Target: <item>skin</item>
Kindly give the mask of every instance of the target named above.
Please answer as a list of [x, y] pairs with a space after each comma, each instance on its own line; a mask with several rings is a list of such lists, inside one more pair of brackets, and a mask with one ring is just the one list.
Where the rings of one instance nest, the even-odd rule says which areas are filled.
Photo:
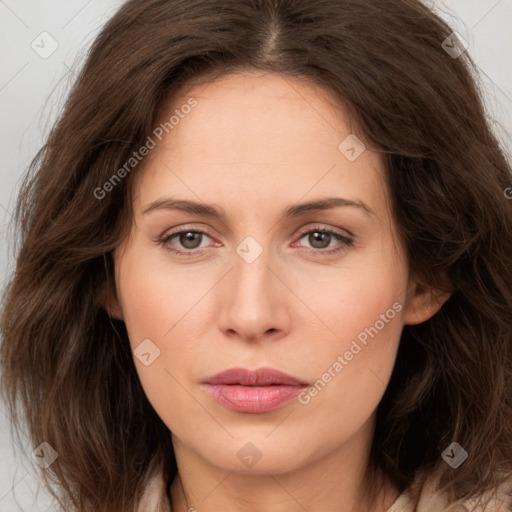
[[[156, 411], [171, 431], [179, 473], [171, 488], [173, 511], [184, 512], [191, 506], [201, 512], [385, 511], [400, 494], [385, 475], [376, 474], [382, 486], [375, 503], [369, 504], [369, 490], [375, 487], [365, 477], [377, 408], [392, 373], [403, 325], [420, 323], [431, 317], [448, 297], [418, 284], [412, 276], [390, 212], [388, 192], [379, 156], [368, 149], [352, 162], [338, 149], [339, 143], [356, 130], [344, 112], [322, 89], [299, 80], [271, 73], [246, 72], [226, 75], [208, 84], [194, 84], [174, 97], [165, 116], [166, 120], [192, 96], [199, 102], [151, 152], [135, 179], [132, 228], [115, 253], [116, 295], [105, 306], [111, 316], [125, 321], [132, 349], [148, 338], [161, 352], [148, 367], [134, 358], [143, 388]], [[358, 334], [374, 324], [395, 302], [403, 307], [307, 405], [295, 399], [274, 411], [258, 414], [235, 412], [212, 400], [200, 381], [229, 367], [273, 367], [313, 384], [347, 351]], [[226, 219], [222, 220], [161, 207], [142, 213], [151, 203], [171, 197], [213, 204], [225, 210]], [[290, 205], [333, 196], [364, 202], [372, 213], [355, 206], [343, 206], [290, 218], [282, 214]], [[250, 235], [264, 251], [250, 264], [235, 249]], [[328, 236], [323, 240], [300, 234], [321, 227], [353, 238], [349, 245]], [[262, 457], [249, 469], [236, 455], [250, 441]], [[178, 229], [209, 232], [190, 241], [178, 235], [162, 244], [157, 239]], [[182, 256], [171, 253], [169, 247], [188, 252], [199, 246], [203, 252]], [[331, 254], [321, 252], [334, 247], [342, 250]]]

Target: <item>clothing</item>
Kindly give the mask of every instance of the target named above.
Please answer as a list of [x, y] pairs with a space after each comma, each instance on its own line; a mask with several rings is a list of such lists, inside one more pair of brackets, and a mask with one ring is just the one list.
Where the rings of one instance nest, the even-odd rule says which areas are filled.
[[[448, 505], [447, 502], [447, 497], [436, 490], [437, 481], [433, 476], [424, 480], [416, 505], [410, 493], [410, 489], [406, 489], [386, 512], [508, 512], [512, 511], [512, 481], [510, 480], [501, 484], [498, 488], [498, 492], [494, 495], [490, 490], [478, 498], [464, 499]], [[421, 475], [417, 478], [422, 479]]]
[[[400, 495], [386, 512], [512, 512], [512, 480], [508, 480], [500, 485], [495, 495], [491, 497], [491, 492], [484, 493], [479, 499], [460, 500], [447, 506], [447, 497], [436, 490], [436, 477], [423, 478], [421, 471], [413, 484], [421, 489], [418, 499], [418, 505], [412, 498], [412, 494], [408, 488]], [[135, 512], [172, 512], [166, 492], [166, 485], [162, 476], [161, 468], [155, 468], [155, 473], [149, 478], [143, 495]]]

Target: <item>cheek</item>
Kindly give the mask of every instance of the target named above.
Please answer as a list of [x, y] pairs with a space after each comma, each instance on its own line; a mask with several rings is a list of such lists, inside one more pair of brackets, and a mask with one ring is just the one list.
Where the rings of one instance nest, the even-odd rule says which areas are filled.
[[174, 431], [180, 424], [176, 425], [176, 417], [182, 417], [195, 403], [184, 390], [185, 379], [182, 374], [183, 370], [190, 367], [190, 360], [194, 357], [190, 352], [191, 321], [194, 317], [200, 296], [200, 287], [194, 285], [192, 275], [185, 278], [177, 272], [171, 273], [154, 264], [134, 251], [116, 263], [118, 294], [138, 376], [147, 398], [164, 422]]
[[[375, 339], [394, 339], [400, 336], [400, 319], [407, 292], [407, 267], [393, 250], [393, 246], [383, 244], [378, 250], [354, 252], [335, 266], [320, 266], [312, 271], [297, 272], [296, 277], [287, 276], [287, 282], [299, 297], [303, 298], [311, 313], [306, 313], [318, 330], [315, 342], [314, 359], [318, 359], [318, 346], [329, 356], [349, 349], [351, 341], [360, 335], [364, 344], [366, 328], [375, 333], [373, 326], [377, 323], [378, 334]], [[375, 351], [380, 350], [375, 345]], [[371, 335], [366, 334], [369, 340]]]
[[403, 325], [402, 320], [407, 287], [407, 269], [391, 251], [382, 250], [348, 267], [340, 268], [338, 272], [332, 274], [330, 280], [325, 279], [323, 288], [312, 287], [307, 296], [310, 304], [331, 331], [324, 330], [322, 336], [317, 336], [313, 349], [309, 350], [307, 355], [316, 382], [301, 396], [299, 401], [311, 415], [311, 421], [316, 424], [315, 428], [325, 432], [329, 427], [322, 423], [327, 416], [337, 428], [347, 429], [346, 435], [366, 421], [377, 406], [386, 388], [393, 369]]
[[172, 332], [186, 314], [198, 300], [198, 296], [202, 287], [190, 272], [185, 272], [179, 267], [172, 269], [164, 266], [161, 259], [155, 258], [155, 252], [138, 247], [134, 245], [125, 252], [122, 259], [116, 261], [118, 297], [122, 305], [123, 316], [132, 346], [147, 338], [161, 341], [165, 338], [172, 337]]
[[[305, 436], [301, 449], [310, 454], [318, 453], [318, 439], [323, 439], [321, 450], [328, 452], [342, 442], [352, 438], [361, 430], [375, 411], [387, 387], [394, 365], [402, 327], [398, 302], [388, 304], [382, 309], [376, 300], [374, 304], [368, 304], [368, 309], [364, 308], [357, 317], [346, 318], [344, 332], [342, 322], [338, 324], [341, 334], [337, 342], [329, 345], [324, 344], [310, 360], [314, 368], [315, 381], [298, 397], [299, 408], [294, 414], [296, 420], [305, 419], [309, 432], [315, 432], [315, 439]], [[286, 441], [286, 431], [276, 435], [282, 443]], [[388, 322], [379, 318], [382, 313]]]
[[[116, 262], [118, 295], [122, 306], [123, 317], [134, 356], [135, 365], [146, 394], [157, 410], [161, 409], [161, 404], [176, 406], [182, 397], [186, 403], [191, 401], [181, 385], [187, 385], [200, 360], [206, 360], [210, 363], [215, 362], [208, 349], [211, 338], [212, 321], [217, 317], [212, 312], [208, 293], [219, 279], [213, 271], [200, 273], [185, 265], [168, 265], [164, 258], [155, 258], [153, 251], [148, 255], [144, 249], [134, 247], [130, 252], [126, 251], [124, 257]], [[144, 361], [137, 357], [142, 346], [147, 346], [143, 353], [150, 352], [150, 364], [146, 366]]]

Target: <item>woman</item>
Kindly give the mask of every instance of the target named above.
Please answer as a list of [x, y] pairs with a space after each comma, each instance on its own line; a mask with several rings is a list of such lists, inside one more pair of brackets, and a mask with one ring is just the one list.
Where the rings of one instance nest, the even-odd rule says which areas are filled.
[[431, 512], [454, 510], [510, 510], [512, 482], [512, 202], [506, 197], [512, 180], [509, 166], [490, 128], [471, 74], [472, 62], [451, 29], [417, 0], [319, 0], [129, 0], [99, 34], [61, 116], [33, 164], [16, 209], [21, 238], [16, 271], [5, 294], [2, 321], [2, 390], [16, 420], [26, 420], [43, 475], [66, 511], [314, 511]]

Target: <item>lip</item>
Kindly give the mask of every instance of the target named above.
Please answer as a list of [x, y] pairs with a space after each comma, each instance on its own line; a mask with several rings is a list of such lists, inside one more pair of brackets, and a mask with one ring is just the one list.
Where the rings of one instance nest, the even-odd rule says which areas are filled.
[[302, 389], [309, 385], [308, 383], [276, 369], [268, 368], [261, 368], [253, 370], [242, 368], [232, 368], [216, 374], [206, 379], [203, 383], [208, 394], [218, 402], [228, 408], [239, 412], [254, 413], [261, 413], [273, 410], [286, 404], [298, 395]]

